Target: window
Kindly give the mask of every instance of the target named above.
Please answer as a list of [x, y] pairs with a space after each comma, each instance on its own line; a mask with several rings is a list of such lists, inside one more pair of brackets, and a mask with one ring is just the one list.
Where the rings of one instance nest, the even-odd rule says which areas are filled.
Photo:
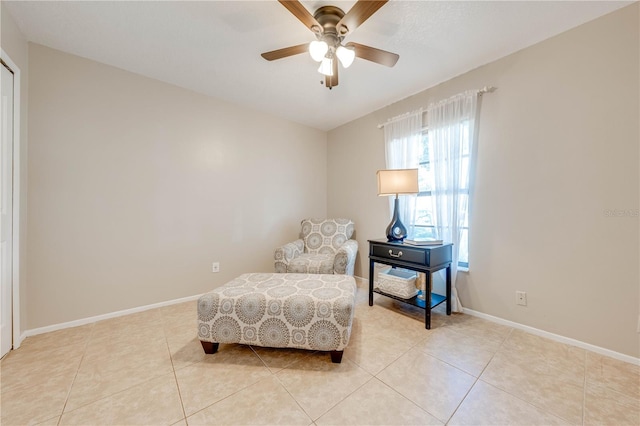
[[[431, 195], [434, 188], [434, 175], [432, 167], [432, 149], [429, 139], [428, 131], [424, 129], [420, 144], [419, 157], [419, 193], [416, 202], [416, 210], [414, 226], [414, 238], [437, 238], [435, 227], [436, 221], [434, 203], [436, 197]], [[469, 128], [467, 123], [463, 128], [462, 167], [460, 204], [464, 209], [463, 213], [464, 219], [461, 227], [462, 231], [459, 253], [458, 267], [468, 267], [469, 263], [468, 245], [469, 225], [469, 214], [468, 207], [469, 189], [468, 185], [469, 179]]]

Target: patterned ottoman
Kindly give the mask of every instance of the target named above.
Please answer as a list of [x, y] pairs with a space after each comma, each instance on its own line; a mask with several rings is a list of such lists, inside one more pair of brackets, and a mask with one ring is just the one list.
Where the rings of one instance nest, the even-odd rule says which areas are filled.
[[198, 301], [198, 335], [206, 354], [212, 354], [217, 351], [219, 343], [236, 343], [277, 348], [296, 348], [331, 352], [332, 362], [339, 363], [350, 336], [354, 312], [356, 286], [354, 278], [346, 275], [321, 274], [251, 273], [243, 275], [212, 291], [201, 296]]

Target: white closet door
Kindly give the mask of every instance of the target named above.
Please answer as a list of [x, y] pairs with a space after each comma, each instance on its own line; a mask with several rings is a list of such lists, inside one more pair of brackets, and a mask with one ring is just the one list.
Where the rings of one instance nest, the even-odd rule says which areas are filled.
[[0, 160], [0, 275], [1, 282], [0, 289], [0, 356], [4, 356], [12, 348], [12, 239], [13, 219], [12, 215], [13, 209], [12, 203], [13, 195], [13, 112], [14, 103], [13, 92], [13, 74], [3, 63], [0, 67], [1, 72], [0, 79], [0, 131], [1, 137]]

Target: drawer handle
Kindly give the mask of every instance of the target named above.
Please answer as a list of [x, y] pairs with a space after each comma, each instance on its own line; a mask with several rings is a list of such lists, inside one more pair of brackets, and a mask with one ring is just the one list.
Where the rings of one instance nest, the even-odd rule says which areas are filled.
[[389, 251], [389, 255], [392, 257], [399, 258], [404, 254], [402, 253], [404, 252], [400, 251], [396, 254], [395, 255], [391, 249]]

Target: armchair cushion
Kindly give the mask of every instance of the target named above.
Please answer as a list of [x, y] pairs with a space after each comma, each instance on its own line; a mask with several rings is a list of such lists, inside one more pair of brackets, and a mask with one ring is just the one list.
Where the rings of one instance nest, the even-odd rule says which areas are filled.
[[323, 274], [334, 274], [334, 256], [330, 254], [315, 254], [303, 253], [289, 262], [287, 272], [292, 273]]

